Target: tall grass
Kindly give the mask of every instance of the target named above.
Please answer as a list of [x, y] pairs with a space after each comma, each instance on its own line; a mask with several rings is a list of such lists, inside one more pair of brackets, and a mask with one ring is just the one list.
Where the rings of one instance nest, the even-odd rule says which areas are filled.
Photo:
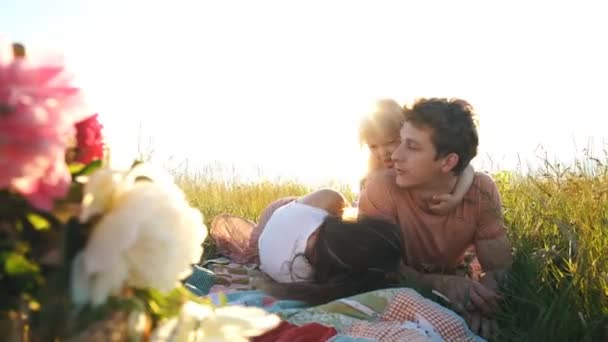
[[608, 163], [591, 158], [576, 163], [568, 169], [557, 163], [545, 163], [544, 168], [533, 174], [499, 173], [495, 175], [503, 200], [504, 212], [515, 254], [513, 271], [505, 289], [505, 305], [503, 313], [499, 318], [501, 329], [500, 340], [529, 341], [599, 341], [608, 336], [605, 331], [608, 326], [608, 223]]
[[[500, 329], [497, 340], [504, 341], [600, 341], [607, 337], [608, 311], [608, 160], [601, 161], [589, 157], [567, 168], [558, 164], [546, 162], [544, 168], [534, 173], [500, 172], [494, 175], [502, 196], [505, 219], [514, 249], [514, 263], [512, 271], [503, 289], [504, 300], [503, 309], [497, 319]], [[213, 174], [203, 172], [195, 175], [176, 175], [178, 182], [193, 204], [202, 210], [208, 221], [219, 213], [226, 212], [242, 216], [255, 221], [265, 206], [279, 197], [304, 194], [313, 189], [296, 182], [282, 181], [243, 182], [226, 180]], [[346, 186], [334, 183], [328, 185], [343, 191], [352, 201], [353, 195]], [[207, 245], [208, 253], [213, 253], [212, 245]]]
[[[208, 167], [198, 172], [173, 172], [176, 182], [186, 194], [192, 204], [200, 209], [208, 220], [219, 213], [231, 213], [255, 221], [263, 209], [271, 202], [281, 197], [303, 195], [313, 190], [311, 187], [298, 182], [287, 179], [264, 179], [260, 175], [260, 180], [254, 181], [241, 180], [238, 175], [238, 170], [216, 167]], [[335, 189], [343, 193], [351, 202], [355, 195], [348, 186], [335, 181], [326, 182], [325, 186]]]
[[[289, 180], [276, 179], [272, 180], [263, 180], [255, 182], [243, 181], [238, 178], [237, 170], [213, 167], [209, 167], [200, 172], [193, 173], [179, 172], [173, 172], [177, 183], [184, 192], [192, 205], [200, 209], [204, 216], [207, 226], [217, 214], [227, 213], [239, 216], [256, 222], [263, 209], [274, 200], [288, 196], [301, 196], [313, 190], [312, 188], [301, 183]], [[348, 186], [334, 182], [330, 182], [325, 185], [342, 192], [350, 202], [355, 196]], [[208, 239], [205, 243], [205, 258], [213, 255], [215, 251], [212, 241]]]

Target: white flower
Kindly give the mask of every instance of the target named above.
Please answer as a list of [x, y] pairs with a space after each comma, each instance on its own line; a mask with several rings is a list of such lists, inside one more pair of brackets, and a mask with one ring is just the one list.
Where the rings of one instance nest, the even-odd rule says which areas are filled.
[[157, 328], [151, 336], [151, 341], [192, 342], [248, 341], [248, 337], [258, 336], [278, 326], [280, 322], [280, 318], [274, 314], [270, 314], [262, 309], [254, 307], [232, 306], [227, 306], [216, 308], [205, 306], [192, 302], [187, 302], [183, 307], [179, 317], [171, 320]]
[[[163, 291], [168, 291], [174, 288], [179, 280], [190, 274], [192, 264], [198, 262], [203, 252], [202, 245], [207, 233], [202, 214], [188, 204], [184, 194], [172, 181], [168, 176], [151, 169], [146, 165], [140, 165], [128, 172], [122, 173], [105, 169], [98, 170], [91, 175], [85, 186], [82, 209], [80, 219], [84, 221], [100, 216], [84, 249], [74, 260], [72, 275], [72, 297], [74, 302], [81, 304], [90, 302], [95, 305], [102, 304], [110, 294], [118, 294], [125, 285], [140, 288], [153, 288]], [[136, 181], [138, 177], [146, 177], [146, 180]]]

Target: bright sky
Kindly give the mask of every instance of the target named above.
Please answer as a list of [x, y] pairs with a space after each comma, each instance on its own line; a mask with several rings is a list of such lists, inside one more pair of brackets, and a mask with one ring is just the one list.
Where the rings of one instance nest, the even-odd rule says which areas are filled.
[[539, 144], [565, 161], [592, 142], [599, 148], [608, 134], [606, 127], [608, 80], [608, 22], [602, 1], [415, 1], [263, 1], [3, 0], [0, 12], [0, 33], [4, 38], [63, 52], [101, 118], [116, 161], [127, 164], [137, 153], [138, 140], [153, 151], [155, 160], [178, 162], [187, 158], [191, 168], [210, 162], [250, 165], [310, 181], [331, 177], [353, 182], [360, 175], [363, 163], [356, 139], [356, 123], [375, 97], [393, 97], [403, 103], [420, 96], [453, 96], [466, 98], [478, 111], [480, 122], [480, 156], [475, 164], [486, 169], [489, 155], [500, 168], [514, 168], [518, 152], [523, 159], [532, 159]]

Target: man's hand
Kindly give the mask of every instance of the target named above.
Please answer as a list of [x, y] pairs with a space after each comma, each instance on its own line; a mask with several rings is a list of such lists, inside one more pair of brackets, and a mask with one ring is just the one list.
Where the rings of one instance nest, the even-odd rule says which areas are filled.
[[486, 339], [490, 339], [498, 330], [497, 326], [496, 321], [487, 317], [483, 315], [477, 311], [470, 311], [464, 315], [466, 321], [469, 326], [470, 330], [474, 333]]
[[476, 310], [487, 316], [492, 316], [497, 310], [499, 306], [498, 302], [502, 298], [496, 292], [480, 283], [464, 277], [447, 275], [428, 275], [432, 278], [431, 282], [434, 289], [442, 295], [444, 295], [458, 313], [462, 314], [466, 314], [467, 312]]
[[489, 289], [493, 290], [494, 292], [499, 293], [499, 285], [493, 273], [489, 272], [490, 273], [483, 273], [483, 274], [479, 280], [479, 282]]

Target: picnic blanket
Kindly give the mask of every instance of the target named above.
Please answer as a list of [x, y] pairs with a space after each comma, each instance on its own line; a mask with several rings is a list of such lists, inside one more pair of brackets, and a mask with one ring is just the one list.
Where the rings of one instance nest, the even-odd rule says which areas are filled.
[[247, 264], [236, 263], [225, 257], [221, 257], [206, 261], [203, 265], [194, 265], [192, 274], [184, 281], [187, 288], [197, 295], [206, 295], [210, 293], [230, 293], [238, 291], [253, 290], [257, 289], [263, 277], [263, 275], [258, 265], [253, 263]]
[[[290, 300], [279, 300], [259, 290], [247, 289], [255, 285], [250, 283], [222, 285], [214, 284], [222, 275], [217, 276], [210, 270], [196, 266], [192, 276], [186, 280], [185, 285], [194, 293], [201, 296], [206, 296], [219, 305], [224, 297], [228, 304], [259, 307], [269, 312], [279, 315], [283, 321], [280, 326], [253, 340], [258, 342], [275, 341], [336, 341], [340, 342], [363, 341], [484, 341], [471, 332], [462, 318], [452, 311], [426, 298], [412, 288], [403, 288], [383, 289], [336, 300], [326, 304], [312, 307], [300, 301]], [[220, 258], [216, 265], [220, 265], [220, 270], [233, 263], [222, 265], [219, 261], [226, 261]], [[238, 285], [247, 290], [237, 290]], [[248, 273], [242, 277], [250, 279]], [[220, 290], [226, 287], [227, 293]]]
[[[395, 288], [374, 291], [336, 300], [323, 305], [310, 307], [300, 301], [280, 300], [256, 290], [236, 292], [225, 295], [229, 304], [260, 307], [269, 312], [277, 314], [283, 321], [280, 326], [252, 340], [257, 342], [274, 341], [331, 341], [338, 342], [369, 341], [484, 341], [471, 332], [462, 318], [455, 313], [424, 297], [411, 288]], [[219, 301], [219, 293], [208, 295], [212, 300]]]
[[[224, 213], [214, 219], [211, 236], [217, 245], [219, 253], [226, 256], [206, 261], [203, 265], [196, 266], [192, 275], [185, 281], [185, 285], [197, 295], [206, 295], [217, 303], [221, 303], [220, 294], [225, 295], [229, 304], [260, 307], [281, 317], [283, 322], [276, 328], [252, 340], [257, 342], [276, 341], [300, 341], [304, 342], [325, 341], [342, 342], [397, 341], [484, 341], [469, 330], [466, 323], [459, 315], [427, 298], [410, 288], [383, 289], [333, 301], [323, 305], [311, 307], [302, 302], [276, 299], [256, 289], [262, 275], [257, 263], [257, 246], [255, 237], [259, 236], [261, 228], [252, 222]], [[465, 275], [473, 268], [471, 263], [467, 262], [463, 269]], [[273, 210], [284, 203], [278, 201], [271, 206]]]

